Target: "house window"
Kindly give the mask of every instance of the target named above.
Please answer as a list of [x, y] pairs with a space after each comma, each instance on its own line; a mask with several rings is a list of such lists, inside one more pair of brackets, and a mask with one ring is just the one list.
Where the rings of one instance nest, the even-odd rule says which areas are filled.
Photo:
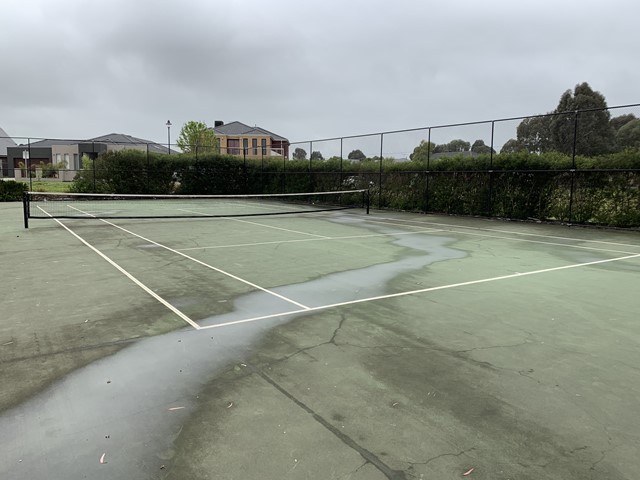
[[76, 153], [74, 153], [73, 156], [73, 169], [77, 169], [76, 170], [80, 168], [79, 161], [79, 155]]
[[70, 159], [70, 155], [67, 153], [64, 154], [65, 168], [70, 168], [69, 159]]
[[262, 154], [263, 156], [267, 154], [267, 139], [263, 138], [262, 140], [261, 138]]
[[227, 142], [227, 153], [230, 155], [239, 155], [240, 153], [239, 149], [240, 145], [240, 143], [239, 139], [228, 139]]
[[258, 155], [257, 144], [257, 139], [255, 138], [253, 138], [252, 141], [253, 155], [256, 156]]
[[248, 150], [248, 140], [249, 139], [245, 138], [243, 140], [243, 154], [246, 155]]

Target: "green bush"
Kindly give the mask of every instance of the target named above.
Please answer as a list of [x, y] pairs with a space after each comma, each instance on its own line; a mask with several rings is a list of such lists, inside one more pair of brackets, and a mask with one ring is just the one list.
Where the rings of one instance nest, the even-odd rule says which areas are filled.
[[423, 160], [396, 162], [391, 159], [355, 161], [333, 157], [325, 161], [289, 160], [278, 158], [250, 159], [220, 155], [157, 155], [135, 150], [102, 153], [96, 160], [84, 159], [82, 171], [76, 176], [72, 189], [78, 192], [119, 193], [239, 194], [244, 193], [286, 193], [356, 189], [368, 188], [372, 181], [372, 205], [379, 208], [464, 215], [480, 215], [519, 219], [534, 219], [633, 227], [640, 226], [640, 153], [636, 150], [627, 150], [602, 156], [573, 158], [562, 153], [552, 152], [539, 155], [523, 152], [476, 156], [439, 157], [427, 163]]
[[26, 183], [18, 182], [13, 180], [5, 181], [0, 180], [0, 201], [4, 202], [11, 201], [18, 201], [22, 200], [23, 192], [27, 191], [28, 187]]

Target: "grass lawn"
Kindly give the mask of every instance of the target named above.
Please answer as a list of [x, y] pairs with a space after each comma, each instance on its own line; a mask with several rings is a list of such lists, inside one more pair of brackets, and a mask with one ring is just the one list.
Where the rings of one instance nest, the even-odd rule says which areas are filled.
[[22, 183], [26, 183], [31, 191], [40, 192], [69, 192], [72, 182], [61, 182], [39, 181], [32, 181], [31, 186], [29, 186], [29, 181], [27, 180]]

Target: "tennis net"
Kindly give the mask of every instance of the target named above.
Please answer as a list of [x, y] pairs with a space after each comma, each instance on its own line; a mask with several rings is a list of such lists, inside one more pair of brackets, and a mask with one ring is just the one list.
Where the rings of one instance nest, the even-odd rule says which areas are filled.
[[342, 191], [303, 193], [235, 195], [151, 195], [56, 193], [25, 192], [23, 199], [25, 229], [30, 219], [58, 218], [62, 219], [79, 218], [116, 219], [139, 218], [178, 218], [229, 217], [288, 214], [327, 211], [351, 208], [364, 208], [369, 213], [369, 194], [367, 189]]

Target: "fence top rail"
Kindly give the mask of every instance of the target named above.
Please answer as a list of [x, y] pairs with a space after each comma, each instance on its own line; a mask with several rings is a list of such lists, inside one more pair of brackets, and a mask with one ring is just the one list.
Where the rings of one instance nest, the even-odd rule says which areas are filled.
[[603, 108], [581, 109], [583, 110], [556, 112], [523, 116], [507, 117], [495, 119], [483, 120], [457, 123], [418, 127], [369, 133], [318, 139], [290, 142], [290, 145], [306, 144], [312, 142], [319, 142], [358, 138], [384, 135], [419, 131], [426, 130], [467, 126], [492, 123], [527, 119], [532, 118], [549, 117], [561, 115], [575, 114], [598, 111], [602, 111], [626, 108], [640, 107], [640, 102], [633, 104], [620, 105]]

